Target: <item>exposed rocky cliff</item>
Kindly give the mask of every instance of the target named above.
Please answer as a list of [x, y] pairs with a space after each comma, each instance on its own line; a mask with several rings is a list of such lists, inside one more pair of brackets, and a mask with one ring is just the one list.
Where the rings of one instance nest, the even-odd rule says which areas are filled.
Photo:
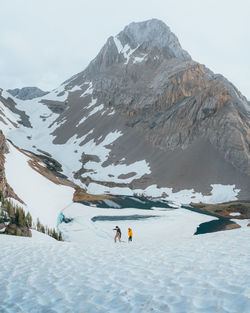
[[0, 131], [0, 193], [6, 198], [10, 197], [20, 201], [22, 204], [22, 202], [14, 192], [12, 188], [8, 183], [6, 179], [5, 170], [4, 168], [5, 158], [4, 154], [8, 153], [8, 148], [6, 143], [6, 139], [1, 130]]
[[24, 87], [20, 89], [19, 88], [11, 89], [6, 90], [13, 96], [19, 99], [24, 100], [28, 100], [33, 99], [39, 97], [41, 97], [49, 93], [47, 92], [42, 90], [36, 87]]

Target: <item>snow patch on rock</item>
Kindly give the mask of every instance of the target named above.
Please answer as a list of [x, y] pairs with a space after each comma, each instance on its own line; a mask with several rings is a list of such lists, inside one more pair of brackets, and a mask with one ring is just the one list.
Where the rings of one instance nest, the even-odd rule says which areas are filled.
[[92, 101], [88, 104], [89, 105], [85, 108], [88, 109], [95, 105], [97, 101], [97, 99], [92, 99]]
[[83, 97], [87, 95], [91, 95], [93, 92], [93, 86], [92, 82], [88, 82], [84, 83], [84, 85], [88, 85], [87, 91], [86, 89], [84, 92], [80, 97]]
[[65, 84], [63, 84], [57, 88], [46, 95], [40, 98], [36, 98], [39, 99], [48, 100], [52, 101], [56, 101], [65, 102], [65, 101], [68, 97], [68, 91], [65, 90]]
[[143, 61], [147, 55], [145, 53], [143, 56], [139, 57], [134, 57], [133, 62], [134, 63], [139, 63], [143, 62]]
[[242, 214], [238, 212], [232, 212], [231, 211], [230, 216], [240, 216]]
[[130, 60], [130, 56], [137, 50], [138, 46], [134, 49], [132, 49], [127, 43], [124, 47], [121, 42], [116, 35], [116, 37], [115, 37], [113, 37], [115, 43], [118, 51], [118, 54], [123, 54], [123, 55], [126, 60], [124, 64], [128, 64], [129, 60]]
[[208, 203], [220, 203], [230, 201], [237, 200], [237, 196], [240, 191], [239, 189], [235, 189], [235, 185], [225, 185], [215, 184], [211, 185], [212, 188], [211, 195], [204, 195], [201, 193], [197, 192], [193, 189], [182, 190], [178, 192], [173, 192], [173, 188], [157, 188], [157, 185], [152, 185], [144, 189], [137, 189], [131, 190], [130, 188], [114, 187], [109, 187], [94, 183], [88, 185], [87, 189], [89, 193], [98, 194], [105, 194], [128, 195], [132, 195], [136, 194], [139, 195], [143, 195], [149, 197], [161, 198], [164, 194], [167, 195], [167, 199], [179, 204], [189, 204], [190, 202], [197, 203], [201, 202]]
[[98, 111], [102, 111], [104, 107], [104, 105], [102, 104], [98, 106], [93, 109], [88, 115], [88, 117], [89, 117], [94, 114], [98, 112]]

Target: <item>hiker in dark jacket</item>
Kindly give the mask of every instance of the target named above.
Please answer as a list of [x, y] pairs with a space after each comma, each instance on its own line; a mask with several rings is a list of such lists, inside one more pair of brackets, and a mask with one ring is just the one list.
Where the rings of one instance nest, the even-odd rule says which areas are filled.
[[116, 240], [118, 239], [120, 243], [121, 241], [121, 231], [119, 227], [117, 226], [112, 230], [116, 230], [116, 233], [114, 239], [115, 244], [116, 242]]

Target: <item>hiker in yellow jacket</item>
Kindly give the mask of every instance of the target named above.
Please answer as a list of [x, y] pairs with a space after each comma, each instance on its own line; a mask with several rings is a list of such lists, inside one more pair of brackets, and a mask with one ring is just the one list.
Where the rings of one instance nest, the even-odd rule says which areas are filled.
[[133, 233], [131, 228], [128, 228], [128, 242], [132, 242]]

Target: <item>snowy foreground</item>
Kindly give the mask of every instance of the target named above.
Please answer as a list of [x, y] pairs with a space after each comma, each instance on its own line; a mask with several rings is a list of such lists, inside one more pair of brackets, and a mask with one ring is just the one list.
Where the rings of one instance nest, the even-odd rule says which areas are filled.
[[[151, 210], [125, 209], [103, 209], [72, 203], [74, 189], [53, 183], [32, 169], [27, 162], [31, 159], [9, 144], [10, 153], [6, 155], [5, 167], [7, 179], [16, 192], [26, 203], [25, 210], [30, 211], [35, 221], [38, 216], [42, 223], [51, 227], [56, 227], [60, 214], [73, 219], [70, 223], [62, 223], [58, 227], [68, 242], [58, 242], [50, 237], [33, 231], [33, 238], [28, 238], [0, 235], [1, 256], [0, 261], [0, 313], [96, 313], [131, 312], [216, 313], [250, 313], [250, 277], [249, 270], [250, 258], [249, 251], [250, 227], [245, 227], [245, 220], [241, 229], [196, 236], [192, 236], [199, 224], [210, 221], [216, 218], [182, 209], [176, 204], [177, 209], [170, 210], [158, 208]], [[140, 220], [92, 221], [100, 216], [122, 218], [135, 215], [156, 216]], [[122, 243], [113, 244], [115, 224], [122, 228]], [[132, 227], [134, 234], [133, 243], [127, 244], [127, 227]], [[181, 199], [173, 198], [177, 203], [181, 200], [186, 203], [188, 196], [185, 191], [181, 191]], [[223, 195], [229, 195], [216, 186], [218, 192]], [[16, 172], [21, 173], [17, 181]]]
[[[132, 312], [217, 313], [233, 312], [238, 313], [250, 313], [250, 273], [249, 268], [250, 260], [249, 249], [250, 227], [228, 231], [196, 236], [188, 235], [187, 231], [167, 237], [156, 233], [156, 227], [144, 227], [145, 238], [143, 238], [140, 223], [145, 226], [150, 225], [149, 221], [145, 222], [137, 221], [137, 225], [134, 229], [135, 237], [131, 244], [124, 242], [115, 245], [112, 240], [112, 228], [110, 232], [110, 238], [99, 237], [95, 240], [88, 236], [87, 227], [85, 231], [85, 235], [81, 234], [79, 242], [57, 242], [51, 238], [33, 231], [33, 238], [26, 238], [3, 235], [0, 236], [1, 253], [0, 264], [0, 312], [49, 313], [55, 312], [92, 313]], [[101, 223], [95, 228], [98, 233]], [[124, 229], [123, 240], [127, 238]]]

